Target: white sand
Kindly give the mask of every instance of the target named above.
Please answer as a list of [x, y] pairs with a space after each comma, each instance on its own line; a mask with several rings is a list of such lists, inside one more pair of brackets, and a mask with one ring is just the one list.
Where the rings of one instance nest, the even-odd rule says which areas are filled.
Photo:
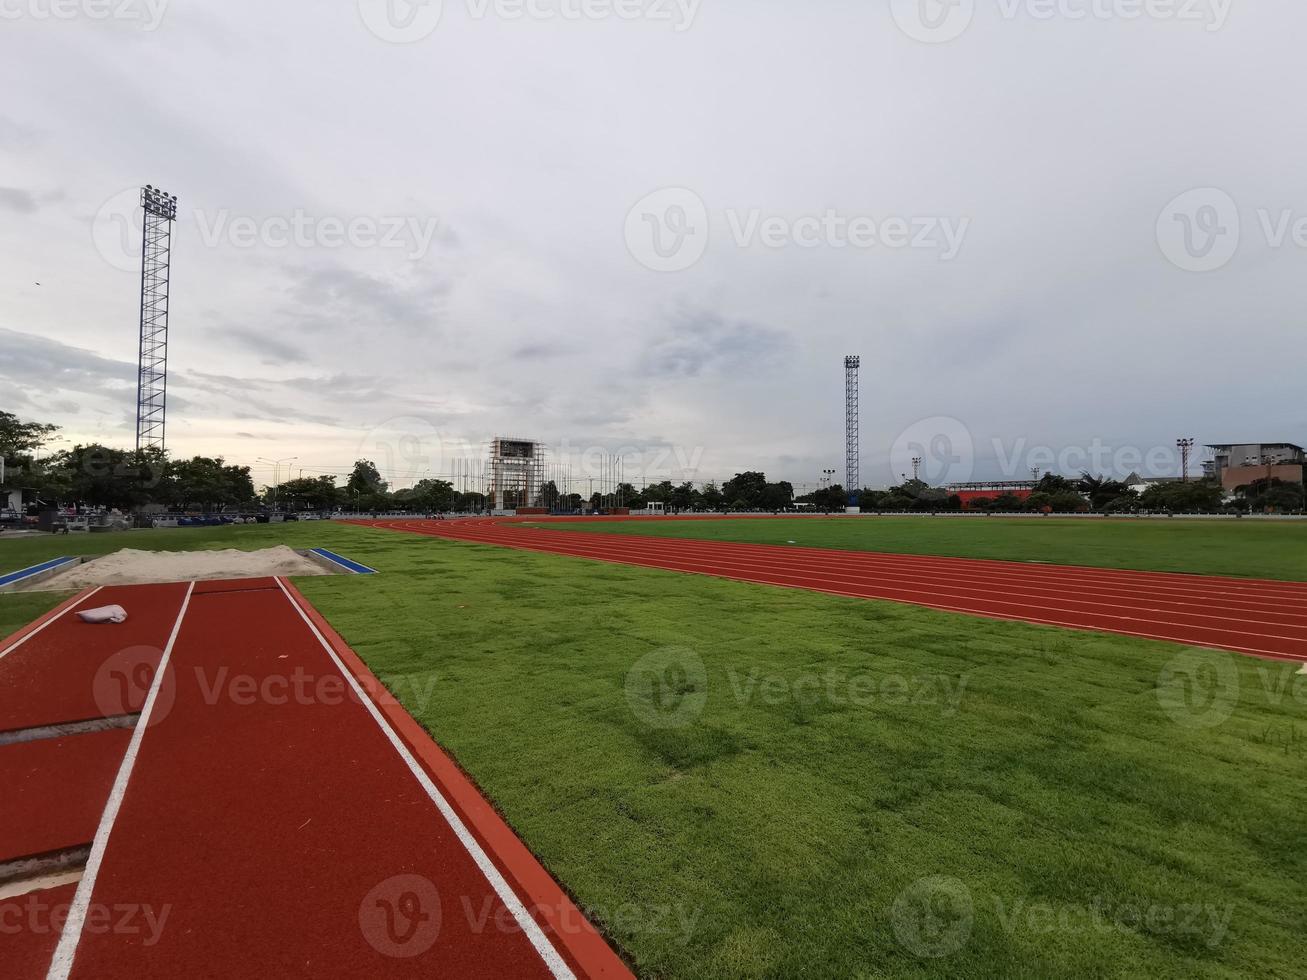
[[301, 576], [330, 574], [326, 569], [284, 545], [256, 551], [243, 551], [232, 549], [205, 551], [151, 551], [124, 549], [74, 567], [68, 571], [32, 585], [21, 591], [49, 591], [79, 589], [89, 586], [135, 584], [277, 576]]

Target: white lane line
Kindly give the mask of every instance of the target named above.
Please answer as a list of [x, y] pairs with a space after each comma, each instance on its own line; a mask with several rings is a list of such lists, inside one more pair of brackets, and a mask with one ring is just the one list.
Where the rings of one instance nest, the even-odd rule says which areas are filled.
[[575, 980], [575, 976], [503, 877], [468, 830], [434, 782], [417, 761], [358, 682], [352, 671], [346, 668], [330, 644], [284, 586], [281, 579], [277, 577], [278, 586], [326, 652], [435, 805], [514, 918], [557, 980]]
[[188, 587], [176, 620], [160, 659], [146, 700], [100, 821], [82, 878], [70, 907], [60, 939], [47, 974], [47, 980], [66, 980], [71, 971], [97, 877], [112, 829], [122, 803], [132, 771], [175, 645], [195, 584], [192, 580]]
[[71, 603], [61, 612], [47, 620], [39, 626], [0, 652], [0, 660], [30, 639], [58, 620], [101, 590], [104, 586], [97, 586], [80, 599]]

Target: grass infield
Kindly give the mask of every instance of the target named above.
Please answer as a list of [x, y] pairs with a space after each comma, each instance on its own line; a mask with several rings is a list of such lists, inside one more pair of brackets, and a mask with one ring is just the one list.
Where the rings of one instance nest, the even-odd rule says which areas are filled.
[[[329, 524], [176, 530], [72, 540], [102, 548], [325, 546], [380, 570], [381, 575], [300, 578], [299, 587], [481, 786], [537, 855], [647, 977], [1294, 976], [1307, 912], [1307, 752], [1307, 681], [1290, 666], [1155, 642], [978, 619], [911, 607]], [[0, 597], [0, 617], [15, 626], [41, 611], [26, 597]], [[43, 540], [5, 568], [72, 551], [67, 539]], [[445, 914], [464, 913], [453, 897]]]
[[828, 518], [688, 520], [666, 519], [625, 522], [541, 522], [542, 528], [813, 547], [1006, 560], [1307, 581], [1307, 521], [1200, 520], [1190, 519], [1138, 520], [1094, 519], [864, 516], [856, 518]]

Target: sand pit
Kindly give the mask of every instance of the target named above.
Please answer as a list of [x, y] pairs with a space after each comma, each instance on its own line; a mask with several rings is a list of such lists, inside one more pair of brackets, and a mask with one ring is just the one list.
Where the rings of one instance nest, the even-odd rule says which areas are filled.
[[330, 574], [325, 568], [284, 545], [256, 551], [224, 550], [163, 552], [124, 549], [78, 565], [65, 572], [30, 586], [20, 591], [64, 591], [100, 585], [119, 585], [276, 576], [301, 576]]

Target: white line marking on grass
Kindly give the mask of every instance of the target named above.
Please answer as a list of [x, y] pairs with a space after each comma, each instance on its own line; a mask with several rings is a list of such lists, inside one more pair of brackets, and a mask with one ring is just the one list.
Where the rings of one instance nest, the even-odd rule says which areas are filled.
[[431, 799], [501, 900], [512, 913], [517, 923], [557, 980], [575, 980], [575, 976], [503, 877], [430, 777], [417, 761], [358, 682], [352, 671], [346, 668], [331, 645], [291, 595], [279, 577], [275, 580], [288, 600], [312, 632], [410, 770]]
[[37, 634], [94, 595], [101, 590], [104, 586], [97, 586], [76, 602], [70, 603], [63, 611], [47, 620], [35, 629], [0, 652], [0, 659], [2, 659]]
[[150, 718], [195, 585], [193, 580], [189, 585], [167, 643], [163, 651], [137, 725], [134, 730], [98, 827], [82, 878], [70, 907], [60, 939], [47, 974], [47, 980], [66, 980], [71, 971], [100, 866], [133, 769], [143, 737], [149, 726]]

